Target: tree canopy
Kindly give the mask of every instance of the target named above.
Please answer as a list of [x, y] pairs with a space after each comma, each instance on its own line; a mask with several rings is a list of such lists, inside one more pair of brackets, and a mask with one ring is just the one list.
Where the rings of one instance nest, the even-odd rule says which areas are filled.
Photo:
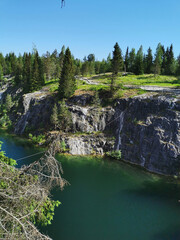
[[15, 167], [16, 161], [5, 156], [4, 152], [0, 150], [0, 239], [44, 239], [49, 240], [49, 237], [39, 232], [35, 224], [39, 224], [46, 225], [51, 223], [54, 214], [54, 210], [60, 203], [59, 201], [55, 201], [50, 198], [50, 191], [53, 186], [58, 186], [62, 189], [67, 182], [61, 177], [62, 170], [61, 165], [54, 157], [57, 148], [59, 147], [57, 142], [53, 142], [50, 148], [40, 160], [34, 162], [28, 166], [24, 166], [19, 169]]

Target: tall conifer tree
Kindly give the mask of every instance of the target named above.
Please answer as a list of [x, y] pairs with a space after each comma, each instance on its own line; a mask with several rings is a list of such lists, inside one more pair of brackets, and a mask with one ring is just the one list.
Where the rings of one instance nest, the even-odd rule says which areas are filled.
[[152, 50], [149, 46], [147, 53], [146, 58], [145, 56], [146, 68], [144, 70], [146, 71], [144, 72], [148, 74], [152, 73], [153, 69], [153, 59]]
[[163, 57], [163, 49], [161, 44], [159, 43], [156, 49], [154, 64], [154, 73], [157, 74], [161, 74], [162, 67]]
[[133, 47], [131, 51], [129, 54], [129, 70], [130, 72], [134, 72], [135, 68], [135, 59], [136, 55], [135, 50]]
[[136, 55], [135, 60], [135, 74], [139, 75], [144, 73], [143, 64], [143, 49], [142, 45], [141, 45]]
[[112, 70], [113, 74], [117, 76], [118, 72], [122, 71], [123, 69], [123, 61], [122, 52], [117, 42], [114, 47], [112, 62]]
[[125, 67], [125, 72], [129, 72], [129, 47], [127, 47], [126, 54], [125, 55], [125, 59], [124, 63]]
[[59, 83], [59, 95], [60, 99], [67, 98], [71, 96], [74, 92], [76, 88], [76, 81], [74, 76], [74, 72], [73, 61], [69, 48], [67, 48], [65, 52], [64, 60], [63, 65], [63, 66]]

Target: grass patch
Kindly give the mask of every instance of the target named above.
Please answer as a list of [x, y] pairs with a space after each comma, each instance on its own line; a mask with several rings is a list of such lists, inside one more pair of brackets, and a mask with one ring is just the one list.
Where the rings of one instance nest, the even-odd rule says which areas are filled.
[[[157, 75], [151, 74], [135, 75], [131, 74], [124, 76], [121, 75], [123, 74], [119, 74], [115, 81], [116, 83], [117, 84], [122, 83], [120, 84], [127, 85], [145, 85], [143, 86], [149, 85], [167, 87], [180, 87], [180, 77], [171, 76]], [[111, 73], [106, 73], [108, 74], [98, 75], [94, 75], [89, 78], [100, 84], [110, 84], [111, 80]]]

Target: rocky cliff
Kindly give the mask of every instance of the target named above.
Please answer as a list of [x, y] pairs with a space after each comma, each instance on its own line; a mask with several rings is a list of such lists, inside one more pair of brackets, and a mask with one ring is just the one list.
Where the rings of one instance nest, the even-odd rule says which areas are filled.
[[[103, 154], [108, 151], [115, 150], [121, 150], [123, 160], [139, 165], [150, 171], [170, 175], [178, 175], [180, 171], [180, 99], [176, 96], [168, 95], [164, 96], [147, 94], [143, 96], [136, 97], [129, 99], [122, 99], [116, 100], [113, 106], [98, 108], [88, 104], [92, 101], [92, 96], [77, 96], [69, 100], [67, 104], [72, 116], [73, 127], [71, 133], [65, 134], [58, 134], [58, 138], [64, 141], [70, 154], [83, 155], [94, 154]], [[40, 91], [39, 92], [31, 93], [21, 96], [21, 109], [18, 114], [12, 119], [15, 127], [15, 133], [21, 134], [28, 129], [34, 129], [38, 131], [43, 127], [50, 131], [50, 118], [55, 100], [54, 96], [48, 95], [46, 92]]]
[[180, 99], [168, 96], [152, 96], [148, 97], [144, 97], [139, 97], [132, 99], [124, 99], [117, 101], [115, 111], [116, 124], [117, 129], [115, 133], [116, 137], [115, 149], [121, 149], [123, 158], [124, 160], [141, 166], [153, 172], [166, 174], [169, 175], [179, 175], [180, 169]]

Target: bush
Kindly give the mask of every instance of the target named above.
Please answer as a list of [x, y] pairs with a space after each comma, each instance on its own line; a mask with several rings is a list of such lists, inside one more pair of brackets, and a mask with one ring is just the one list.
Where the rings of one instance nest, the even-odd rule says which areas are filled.
[[60, 152], [63, 153], [66, 151], [66, 145], [65, 141], [61, 141], [60, 144]]
[[33, 136], [30, 132], [29, 134], [29, 139], [35, 144], [43, 145], [45, 142], [45, 136], [41, 134], [37, 136]]
[[4, 128], [7, 127], [7, 128], [11, 127], [12, 124], [7, 114], [5, 113], [0, 119], [0, 126]]
[[121, 151], [120, 150], [116, 150], [116, 151], [107, 152], [106, 155], [106, 156], [117, 160], [121, 160]]

